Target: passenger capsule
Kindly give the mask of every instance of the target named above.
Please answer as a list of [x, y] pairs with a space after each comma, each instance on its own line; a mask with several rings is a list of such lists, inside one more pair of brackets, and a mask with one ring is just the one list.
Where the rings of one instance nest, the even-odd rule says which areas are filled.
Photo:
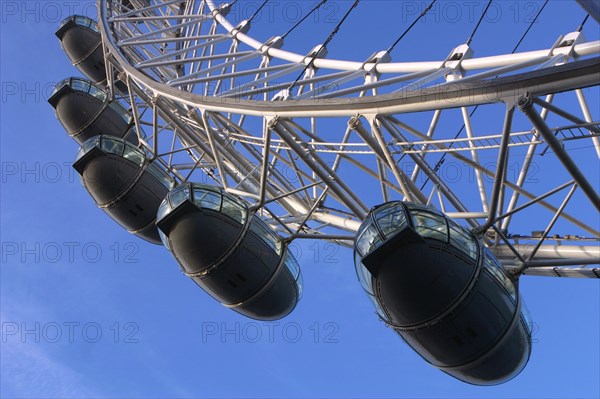
[[194, 183], [186, 183], [171, 191], [162, 203], [158, 212], [157, 225], [164, 243], [170, 250], [180, 265], [184, 274], [192, 278], [198, 285], [219, 302], [241, 314], [254, 319], [265, 320], [276, 320], [289, 314], [295, 307], [301, 295], [301, 278], [299, 265], [284, 243], [266, 223], [250, 211], [244, 201], [216, 187]]
[[62, 21], [55, 34], [61, 42], [62, 47], [74, 66], [78, 68], [82, 73], [95, 83], [100, 83], [106, 81], [106, 73], [101, 36], [97, 26], [97, 22], [87, 17], [78, 15], [74, 15], [68, 17]]
[[152, 243], [160, 244], [161, 240], [155, 224], [157, 211], [161, 202], [174, 186], [174, 181], [166, 171], [158, 163], [150, 161], [144, 152], [123, 139], [107, 136], [96, 136], [86, 141], [79, 151], [73, 166], [81, 176], [82, 182], [98, 206], [104, 210], [107, 214], [130, 232]]
[[530, 340], [531, 334], [527, 311], [515, 286], [493, 255], [469, 232], [435, 209], [416, 204], [396, 201], [384, 204], [371, 210], [361, 225], [355, 241], [355, 266], [359, 281], [376, 307], [380, 317], [390, 326], [418, 353], [429, 363], [456, 378], [475, 385], [492, 385], [502, 383], [518, 375], [528, 362], [531, 349]]
[[87, 140], [92, 137], [103, 134], [121, 138], [125, 137], [134, 145], [138, 145], [138, 139], [133, 128], [133, 119], [131, 115], [119, 102], [110, 100], [108, 95], [103, 89], [87, 80], [73, 77], [64, 80], [56, 85], [48, 101], [55, 109], [57, 117], [69, 135], [81, 145]]

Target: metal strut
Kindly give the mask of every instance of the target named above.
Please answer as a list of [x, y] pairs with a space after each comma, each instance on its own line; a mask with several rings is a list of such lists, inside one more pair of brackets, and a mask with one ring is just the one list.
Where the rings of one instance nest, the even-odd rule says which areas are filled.
[[563, 165], [572, 176], [575, 181], [590, 200], [599, 212], [600, 210], [600, 198], [594, 188], [589, 182], [562, 146], [561, 142], [556, 138], [550, 129], [533, 107], [533, 101], [528, 97], [521, 97], [518, 102], [520, 109], [530, 120], [536, 129], [542, 136], [552, 150]]

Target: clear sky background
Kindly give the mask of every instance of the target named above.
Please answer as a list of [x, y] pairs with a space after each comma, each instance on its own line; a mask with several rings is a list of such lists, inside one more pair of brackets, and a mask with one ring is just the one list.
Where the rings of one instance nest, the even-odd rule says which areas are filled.
[[[55, 82], [78, 73], [62, 52], [54, 33], [60, 21], [73, 13], [97, 16], [93, 1], [1, 1], [0, 5], [1, 161], [1, 323], [0, 396], [25, 398], [56, 397], [130, 398], [137, 397], [285, 397], [596, 398], [600, 396], [600, 285], [598, 281], [524, 277], [520, 287], [534, 320], [533, 352], [528, 367], [515, 379], [497, 387], [475, 387], [460, 382], [431, 367], [379, 321], [356, 279], [350, 250], [322, 242], [293, 243], [304, 277], [304, 296], [293, 314], [276, 323], [264, 323], [245, 319], [211, 299], [183, 275], [168, 252], [128, 234], [97, 209], [70, 167], [78, 146], [65, 134], [46, 100]], [[331, 55], [360, 61], [373, 52], [387, 47], [415, 17], [414, 10], [421, 2], [363, 1], [332, 43]], [[405, 38], [394, 52], [394, 59], [443, 59], [453, 47], [466, 40], [486, 2], [447, 2]], [[478, 56], [510, 52], [541, 2], [500, 1], [480, 29], [472, 44]], [[523, 44], [523, 50], [548, 48], [560, 34], [575, 30], [586, 14], [573, 2], [551, 1]], [[290, 47], [304, 53], [324, 39], [350, 3], [338, 2], [289, 38]], [[297, 19], [296, 10], [308, 11], [311, 2], [278, 2], [256, 21], [257, 36], [263, 39], [285, 32]], [[589, 40], [597, 40], [600, 34], [597, 23], [590, 19], [583, 30]], [[589, 223], [598, 228], [598, 217], [591, 209]], [[258, 3], [247, 2], [237, 12], [247, 12]], [[551, 179], [541, 171], [541, 179]]]

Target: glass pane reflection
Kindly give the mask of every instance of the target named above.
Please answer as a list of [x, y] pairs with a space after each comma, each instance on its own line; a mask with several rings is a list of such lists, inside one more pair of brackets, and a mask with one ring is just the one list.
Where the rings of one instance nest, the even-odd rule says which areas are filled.
[[382, 239], [375, 226], [371, 224], [366, 228], [362, 234], [357, 240], [356, 247], [359, 253], [363, 256], [369, 253], [373, 249], [378, 246], [382, 243]]
[[501, 264], [497, 260], [491, 253], [488, 248], [484, 248], [484, 267], [493, 275], [497, 282], [505, 288], [510, 294], [514, 301], [516, 301], [517, 292], [513, 283], [508, 277]]
[[281, 243], [279, 239], [271, 231], [264, 221], [257, 217], [254, 217], [251, 222], [250, 230], [254, 232], [260, 238], [279, 255], [281, 255]]
[[430, 212], [416, 211], [412, 211], [413, 221], [416, 230], [421, 236], [440, 240], [444, 242], [448, 242], [448, 229], [446, 219], [442, 216]]
[[221, 203], [222, 195], [213, 191], [208, 190], [204, 189], [194, 189], [194, 202], [199, 206], [203, 208], [210, 209], [217, 211], [220, 211], [221, 207]]
[[401, 230], [407, 225], [406, 216], [401, 204], [399, 203], [393, 203], [375, 210], [375, 215], [376, 221], [380, 229], [385, 236], [388, 237]]

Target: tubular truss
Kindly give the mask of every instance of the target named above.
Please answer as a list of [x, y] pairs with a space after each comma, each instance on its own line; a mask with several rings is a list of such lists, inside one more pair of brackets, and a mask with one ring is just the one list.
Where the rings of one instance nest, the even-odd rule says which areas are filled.
[[[466, 44], [455, 48], [445, 60], [416, 62], [394, 62], [382, 51], [361, 62], [330, 59], [318, 46], [305, 56], [284, 50], [283, 38], [276, 36], [262, 43], [250, 36], [252, 21], [231, 21], [226, 17], [232, 5], [197, 0], [155, 2], [98, 0], [107, 74], [112, 94], [130, 106], [139, 132], [147, 129], [153, 133], [143, 142], [178, 179], [212, 179], [232, 193], [251, 199], [272, 225], [290, 238], [321, 238], [348, 246], [362, 219], [372, 205], [396, 198], [432, 204], [453, 218], [466, 220], [508, 269], [517, 273], [561, 276], [598, 277], [598, 270], [587, 266], [600, 263], [598, 200], [600, 145], [599, 115], [590, 111], [589, 99], [597, 103], [600, 78], [600, 41], [585, 42], [579, 31], [560, 36], [549, 49], [475, 58]], [[511, 234], [512, 227], [533, 229], [529, 236]], [[485, 123], [473, 117], [474, 107], [481, 107]], [[117, 91], [115, 80], [127, 83], [127, 93]], [[458, 120], [463, 126], [458, 135], [449, 120]], [[515, 107], [519, 100], [533, 102], [529, 107]], [[569, 234], [550, 234], [557, 227]], [[417, 123], [413, 114], [419, 112], [422, 117]]]

